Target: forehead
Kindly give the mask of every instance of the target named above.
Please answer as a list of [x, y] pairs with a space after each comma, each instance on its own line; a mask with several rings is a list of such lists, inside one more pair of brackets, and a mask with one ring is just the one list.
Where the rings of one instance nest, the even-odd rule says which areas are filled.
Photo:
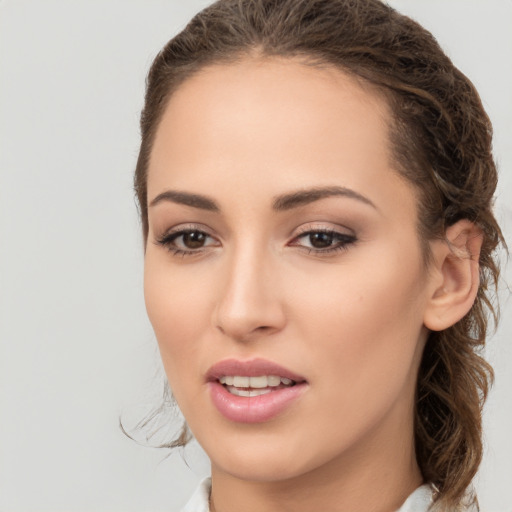
[[328, 66], [310, 65], [296, 59], [245, 59], [235, 64], [215, 65], [205, 68], [184, 82], [171, 97], [156, 134], [149, 165], [148, 194], [149, 200], [167, 187], [208, 193], [223, 181], [258, 190], [265, 186], [277, 194], [287, 189], [335, 184], [352, 188], [369, 189], [384, 178], [395, 180], [399, 177], [393, 170], [388, 133], [390, 116], [388, 104], [375, 88], [338, 69]]

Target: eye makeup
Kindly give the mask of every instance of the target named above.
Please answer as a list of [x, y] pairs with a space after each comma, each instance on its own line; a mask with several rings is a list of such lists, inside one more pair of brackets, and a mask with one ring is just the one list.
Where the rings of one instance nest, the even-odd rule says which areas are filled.
[[[350, 245], [355, 243], [357, 239], [355, 235], [342, 233], [332, 229], [320, 228], [310, 229], [301, 233], [300, 235], [295, 237], [288, 245], [294, 247], [299, 247], [304, 250], [309, 254], [324, 255], [332, 255], [348, 249]], [[303, 244], [298, 242], [303, 239]]]
[[170, 251], [172, 255], [184, 257], [189, 256], [202, 254], [210, 247], [216, 247], [220, 246], [220, 242], [207, 232], [202, 226], [193, 224], [185, 225], [181, 225], [166, 232], [160, 237], [156, 238], [156, 244], [165, 248]]
[[[289, 247], [295, 247], [307, 253], [322, 256], [330, 256], [340, 252], [346, 250], [357, 241], [357, 237], [351, 233], [344, 233], [335, 229], [322, 226], [310, 225], [300, 229], [298, 234], [294, 236], [292, 240], [285, 245]], [[173, 256], [185, 257], [203, 254], [213, 248], [220, 247], [222, 243], [200, 226], [191, 224], [184, 226], [179, 226], [168, 231], [158, 238], [155, 243], [169, 250]]]

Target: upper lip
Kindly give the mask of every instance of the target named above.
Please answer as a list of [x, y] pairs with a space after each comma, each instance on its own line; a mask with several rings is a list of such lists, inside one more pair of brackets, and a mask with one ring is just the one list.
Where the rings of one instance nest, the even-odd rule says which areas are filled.
[[302, 382], [307, 379], [294, 372], [278, 364], [268, 360], [257, 358], [258, 359], [245, 360], [227, 359], [220, 361], [212, 366], [207, 372], [206, 377], [208, 381], [214, 381], [224, 376], [247, 376], [252, 377], [267, 375], [273, 375], [290, 379], [296, 382]]

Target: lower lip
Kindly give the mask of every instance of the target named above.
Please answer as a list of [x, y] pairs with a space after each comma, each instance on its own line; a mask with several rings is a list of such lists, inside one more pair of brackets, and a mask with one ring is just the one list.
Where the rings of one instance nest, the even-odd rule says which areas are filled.
[[279, 389], [262, 395], [251, 397], [243, 397], [231, 394], [226, 388], [217, 381], [208, 383], [213, 403], [220, 413], [230, 421], [242, 423], [261, 423], [272, 419], [280, 414], [302, 395], [307, 386], [305, 382], [289, 387]]

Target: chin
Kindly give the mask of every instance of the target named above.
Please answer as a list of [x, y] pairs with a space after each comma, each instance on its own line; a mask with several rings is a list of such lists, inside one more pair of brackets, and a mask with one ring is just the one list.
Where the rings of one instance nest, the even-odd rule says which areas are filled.
[[230, 460], [221, 462], [221, 464], [214, 464], [221, 471], [229, 474], [233, 477], [242, 480], [256, 482], [280, 482], [293, 479], [307, 472], [307, 469], [298, 466], [290, 465], [290, 461], [280, 457], [277, 453], [271, 460], [258, 457], [251, 459], [241, 459], [230, 457]]
[[332, 456], [332, 447], [322, 448], [315, 450], [308, 450], [307, 446], [312, 444], [310, 439], [295, 439], [290, 433], [286, 435], [266, 436], [256, 435], [251, 438], [238, 437], [234, 436], [226, 446], [217, 442], [213, 450], [206, 445], [205, 450], [209, 455], [212, 462], [212, 467], [235, 478], [247, 481], [260, 482], [281, 482], [294, 479], [315, 470], [327, 462]]

